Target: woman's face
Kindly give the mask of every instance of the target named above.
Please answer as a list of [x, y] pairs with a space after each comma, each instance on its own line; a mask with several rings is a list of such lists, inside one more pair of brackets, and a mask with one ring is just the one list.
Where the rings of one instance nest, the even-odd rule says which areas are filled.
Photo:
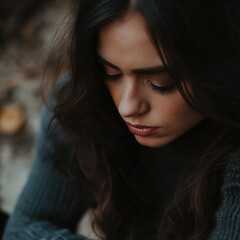
[[129, 129], [135, 137], [139, 144], [150, 147], [158, 147], [166, 145], [189, 130], [200, 122], [203, 118], [201, 115], [191, 109], [180, 94], [173, 81], [165, 70], [162, 62], [150, 38], [145, 21], [141, 15], [137, 13], [132, 13], [116, 20], [103, 27], [100, 31], [99, 36], [98, 51], [99, 59], [106, 71], [106, 85], [122, 118], [126, 123]]

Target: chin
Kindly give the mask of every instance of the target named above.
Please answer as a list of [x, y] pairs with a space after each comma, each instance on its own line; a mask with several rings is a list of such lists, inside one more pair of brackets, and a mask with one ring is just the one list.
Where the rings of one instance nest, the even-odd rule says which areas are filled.
[[135, 138], [137, 142], [141, 145], [151, 148], [155, 148], [162, 147], [173, 141], [175, 139], [171, 139], [167, 137], [152, 137], [150, 136], [146, 137], [136, 136], [135, 134]]

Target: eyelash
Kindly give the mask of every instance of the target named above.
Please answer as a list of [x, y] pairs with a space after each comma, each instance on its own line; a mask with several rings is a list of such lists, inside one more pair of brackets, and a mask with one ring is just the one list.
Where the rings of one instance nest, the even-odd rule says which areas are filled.
[[174, 83], [166, 86], [160, 87], [158, 87], [150, 82], [149, 83], [149, 84], [153, 91], [159, 93], [163, 95], [166, 94], [170, 94], [174, 92], [176, 89], [177, 91], [177, 85]]
[[[148, 83], [150, 87], [154, 92], [162, 94], [162, 95], [169, 94], [173, 93], [176, 89], [177, 91], [177, 87], [176, 83], [171, 84], [166, 86], [159, 87], [155, 85], [148, 80]], [[121, 74], [111, 75], [105, 73], [105, 81], [115, 81], [121, 78], [122, 75]]]

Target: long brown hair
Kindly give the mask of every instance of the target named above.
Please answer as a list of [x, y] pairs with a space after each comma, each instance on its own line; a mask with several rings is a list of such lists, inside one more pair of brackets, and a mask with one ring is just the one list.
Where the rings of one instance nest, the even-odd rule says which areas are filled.
[[[68, 69], [67, 79], [60, 90], [56, 92], [57, 103], [54, 108], [54, 116], [65, 130], [70, 134], [76, 145], [76, 157], [66, 162], [56, 164], [66, 167], [76, 183], [80, 183], [80, 176], [82, 172], [88, 180], [96, 203], [96, 211], [93, 227], [105, 235], [104, 240], [136, 239], [132, 230], [133, 224], [128, 214], [132, 197], [142, 199], [136, 189], [122, 172], [119, 163], [126, 156], [133, 165], [138, 157], [138, 145], [122, 121], [109, 93], [104, 84], [104, 79], [101, 66], [98, 62], [96, 55], [97, 38], [99, 29], [107, 23], [127, 12], [131, 8], [141, 13], [146, 20], [153, 40], [169, 73], [178, 83], [178, 89], [186, 101], [193, 109], [206, 116], [206, 135], [194, 139], [195, 143], [201, 150], [187, 172], [181, 178], [173, 196], [157, 221], [158, 239], [165, 240], [172, 239], [205, 240], [215, 225], [215, 213], [221, 202], [220, 188], [222, 179], [222, 171], [228, 162], [227, 157], [239, 144], [240, 136], [239, 132], [240, 82], [240, 39], [239, 28], [240, 18], [238, 13], [239, 3], [235, 2], [228, 3], [221, 1], [214, 5], [210, 3], [203, 4], [200, 0], [185, 1], [169, 0], [81, 0], [76, 5], [77, 13], [73, 23], [73, 28], [69, 32], [69, 42], [64, 42], [66, 48], [60, 47], [60, 55], [55, 62], [52, 57], [48, 63], [54, 66], [54, 74], [59, 73], [61, 68]], [[47, 73], [53, 70], [47, 66]], [[190, 93], [187, 84], [192, 88]]]

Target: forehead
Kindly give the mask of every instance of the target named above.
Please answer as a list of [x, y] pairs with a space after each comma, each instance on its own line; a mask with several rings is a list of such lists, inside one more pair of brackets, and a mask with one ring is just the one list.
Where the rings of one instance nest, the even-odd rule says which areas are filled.
[[120, 65], [126, 66], [132, 65], [134, 61], [134, 67], [145, 67], [148, 65], [150, 66], [160, 64], [161, 60], [155, 47], [151, 40], [147, 25], [143, 17], [138, 13], [131, 13], [120, 18], [108, 24], [101, 29], [100, 30], [99, 34], [98, 51], [101, 56], [114, 63], [120, 67]]

